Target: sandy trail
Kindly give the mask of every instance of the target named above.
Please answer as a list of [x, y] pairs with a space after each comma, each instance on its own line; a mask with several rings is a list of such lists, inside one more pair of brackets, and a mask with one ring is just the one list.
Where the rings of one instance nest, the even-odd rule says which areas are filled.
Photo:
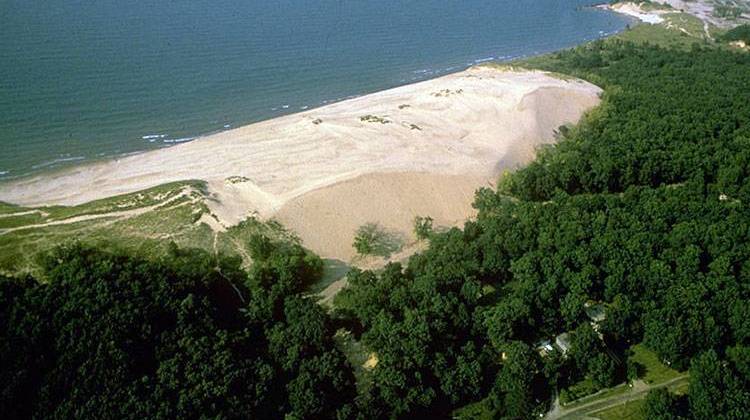
[[73, 168], [58, 173], [0, 185], [0, 200], [30, 206], [56, 204], [73, 205], [111, 196], [138, 191], [168, 182], [192, 179], [206, 180], [213, 198], [208, 204], [224, 226], [231, 226], [253, 213], [263, 217], [275, 217], [298, 233], [306, 245], [323, 256], [349, 261], [352, 256], [351, 241], [356, 227], [373, 221], [409, 234], [414, 215], [430, 215], [443, 225], [457, 224], [473, 214], [471, 204], [475, 188], [492, 183], [503, 170], [516, 168], [532, 159], [537, 146], [554, 141], [553, 133], [560, 125], [577, 122], [584, 112], [599, 103], [600, 88], [582, 81], [560, 79], [541, 72], [511, 71], [485, 66], [427, 81], [396, 88], [216, 134], [169, 148]]

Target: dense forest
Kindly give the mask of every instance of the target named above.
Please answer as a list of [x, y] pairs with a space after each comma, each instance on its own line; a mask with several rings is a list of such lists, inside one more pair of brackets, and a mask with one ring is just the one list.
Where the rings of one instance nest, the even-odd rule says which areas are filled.
[[300, 293], [321, 274], [322, 261], [297, 245], [279, 244], [258, 236], [252, 245], [255, 263], [248, 274], [239, 268], [239, 260], [215, 258], [202, 251], [174, 249], [160, 261], [150, 261], [75, 245], [59, 249], [44, 260], [45, 283], [29, 279], [0, 279], [0, 376], [2, 387], [0, 406], [4, 418], [278, 418], [280, 412], [295, 418], [345, 418], [351, 415], [355, 381], [342, 353], [333, 347], [333, 327], [323, 308]]
[[[429, 234], [430, 248], [403, 264], [391, 264], [379, 272], [354, 270], [330, 313], [302, 294], [321, 273], [321, 261], [298, 246], [253, 237], [253, 267], [246, 273], [235, 260], [176, 248], [166, 257], [153, 261], [76, 245], [60, 249], [45, 258], [43, 279], [5, 279], [0, 282], [0, 410], [9, 418], [213, 417], [232, 418], [359, 418], [448, 417], [455, 408], [480, 400], [492, 418], [529, 418], [547, 411], [558, 392], [586, 378], [598, 389], [633, 379], [632, 346], [641, 342], [674, 368], [690, 372], [688, 395], [675, 395], [663, 388], [649, 393], [644, 407], [649, 419], [746, 418], [750, 407], [750, 55], [697, 45], [689, 52], [609, 39], [529, 62], [539, 68], [588, 79], [606, 89], [602, 104], [574, 128], [560, 128], [561, 142], [540, 151], [534, 163], [503, 178], [497, 190], [483, 189], [476, 193], [477, 218], [459, 229]], [[347, 326], [378, 359], [364, 386], [356, 386], [352, 368], [332, 340], [336, 327]], [[569, 349], [541, 354], [537, 344], [568, 332]], [[606, 317], [594, 325], [586, 311], [593, 303], [604, 306]]]

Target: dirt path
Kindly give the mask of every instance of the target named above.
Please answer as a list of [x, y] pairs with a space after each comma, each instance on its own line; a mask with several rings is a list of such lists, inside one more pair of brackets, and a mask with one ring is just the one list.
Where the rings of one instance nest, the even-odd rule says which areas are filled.
[[614, 395], [607, 398], [599, 399], [569, 408], [562, 407], [559, 403], [559, 399], [556, 399], [553, 409], [546, 414], [545, 419], [551, 420], [556, 419], [569, 419], [596, 418], [595, 413], [632, 401], [644, 398], [649, 391], [657, 388], [675, 386], [689, 383], [689, 375], [683, 375], [658, 384], [647, 384], [640, 380], [634, 381], [632, 389], [630, 389], [621, 394]]

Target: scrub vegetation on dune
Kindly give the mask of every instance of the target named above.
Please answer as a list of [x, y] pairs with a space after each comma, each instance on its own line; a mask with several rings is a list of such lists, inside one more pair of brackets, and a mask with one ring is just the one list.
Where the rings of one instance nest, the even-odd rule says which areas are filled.
[[251, 263], [246, 241], [254, 234], [262, 234], [275, 238], [296, 241], [295, 237], [275, 221], [261, 221], [251, 217], [234, 226], [223, 228], [209, 209], [207, 201], [211, 199], [202, 181], [191, 181], [167, 184], [143, 191], [99, 200], [76, 206], [59, 206], [28, 208], [4, 204], [0, 205], [0, 274], [38, 273], [40, 255], [60, 245], [76, 241], [95, 246], [120, 249], [146, 256], [162, 255], [171, 243], [184, 247], [199, 248], [214, 254], [219, 253], [241, 257], [246, 266]]

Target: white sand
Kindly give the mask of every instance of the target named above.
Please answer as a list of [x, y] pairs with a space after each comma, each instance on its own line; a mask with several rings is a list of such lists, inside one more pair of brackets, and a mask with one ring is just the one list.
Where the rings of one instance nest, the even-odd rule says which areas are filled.
[[623, 3], [618, 3], [607, 7], [611, 10], [623, 14], [634, 17], [645, 23], [654, 24], [662, 23], [665, 19], [660, 15], [665, 12], [660, 10], [646, 11], [640, 7], [640, 3], [625, 2]]
[[[473, 214], [471, 204], [475, 188], [492, 183], [503, 170], [516, 168], [532, 159], [537, 146], [553, 141], [553, 133], [560, 125], [577, 121], [585, 111], [599, 103], [600, 88], [585, 82], [555, 78], [540, 72], [518, 72], [479, 67], [455, 74], [385, 91], [231, 130], [163, 150], [152, 151], [111, 161], [77, 167], [55, 174], [0, 185], [0, 200], [32, 206], [55, 204], [70, 205], [143, 189], [177, 180], [196, 179], [206, 180], [217, 201], [208, 204], [225, 226], [236, 223], [255, 212], [263, 217], [275, 217], [296, 231], [309, 247], [323, 256], [348, 260], [352, 257], [351, 243], [355, 228], [365, 223], [376, 222], [408, 234], [414, 215], [431, 215], [440, 224], [457, 224]], [[366, 115], [376, 116], [370, 122], [361, 120]]]

